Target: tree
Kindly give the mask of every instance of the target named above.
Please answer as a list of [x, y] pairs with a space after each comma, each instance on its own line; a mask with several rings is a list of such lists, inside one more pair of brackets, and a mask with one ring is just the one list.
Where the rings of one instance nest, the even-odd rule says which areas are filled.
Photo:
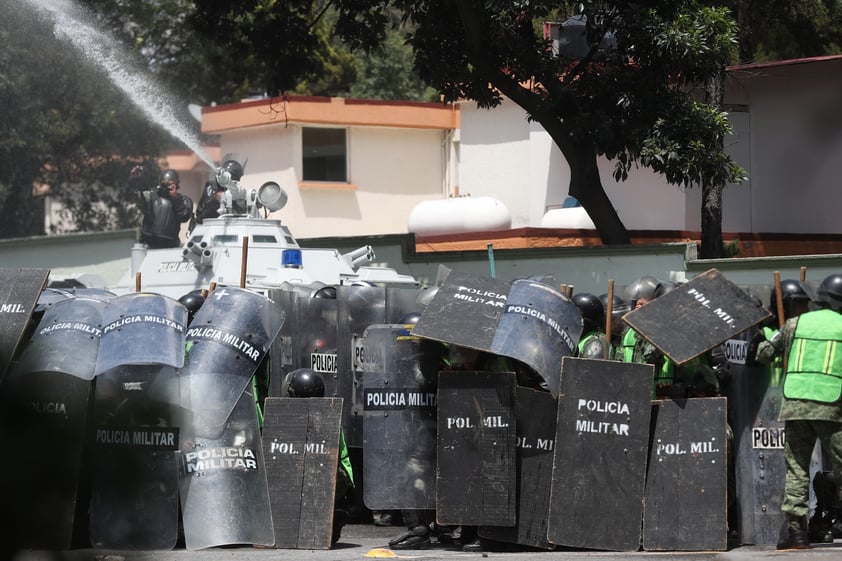
[[[457, 0], [436, 2], [378, 2], [381, 8], [387, 4], [398, 6], [417, 28], [408, 40], [416, 52], [416, 64], [425, 80], [441, 91], [447, 101], [467, 98], [476, 100], [480, 107], [496, 107], [504, 95], [519, 105], [550, 134], [572, 170], [568, 193], [578, 199], [589, 214], [605, 244], [629, 244], [629, 236], [605, 192], [598, 173], [597, 157], [601, 155], [616, 161], [615, 178], [624, 180], [633, 166], [643, 165], [663, 174], [670, 183], [687, 187], [704, 181], [727, 182], [740, 180], [741, 170], [723, 152], [722, 143], [714, 140], [728, 131], [726, 118], [715, 108], [699, 100], [695, 90], [730, 61], [734, 43], [734, 28], [725, 10], [706, 8], [694, 2], [582, 2], [580, 16], [584, 26], [584, 52], [553, 52], [548, 42], [534, 32], [532, 21], [544, 19], [557, 2], [539, 2]], [[356, 0], [340, 1], [340, 30], [366, 47], [385, 22], [371, 11], [359, 13]]]
[[[660, 1], [635, 3], [617, 1], [580, 3], [586, 49], [584, 55], [552, 51], [550, 42], [535, 32], [533, 21], [544, 21], [560, 4], [552, 1], [456, 0], [419, 1], [400, 0], [334, 0], [337, 15], [335, 30], [351, 49], [373, 50], [384, 44], [396, 10], [408, 26], [407, 42], [413, 47], [416, 68], [423, 80], [441, 93], [446, 101], [473, 99], [483, 108], [497, 107], [504, 96], [521, 106], [531, 119], [541, 124], [564, 155], [572, 171], [568, 192], [584, 205], [605, 244], [626, 244], [631, 240], [602, 185], [596, 162], [600, 154], [616, 161], [615, 178], [625, 179], [633, 166], [644, 165], [664, 174], [670, 183], [686, 186], [697, 185], [702, 179], [719, 182], [739, 181], [742, 172], [711, 139], [727, 133], [727, 120], [713, 107], [697, 99], [699, 85], [730, 61], [734, 46], [734, 29], [725, 11], [706, 8], [694, 2]], [[238, 3], [237, 14], [211, 0], [198, 0], [202, 16], [216, 22], [237, 22], [259, 6], [263, 17], [290, 25], [292, 37], [313, 46], [302, 31], [312, 22], [281, 17], [296, 13], [314, 14], [313, 2], [299, 1], [266, 4], [258, 1]], [[261, 79], [271, 96], [284, 92], [292, 78], [267, 66]]]

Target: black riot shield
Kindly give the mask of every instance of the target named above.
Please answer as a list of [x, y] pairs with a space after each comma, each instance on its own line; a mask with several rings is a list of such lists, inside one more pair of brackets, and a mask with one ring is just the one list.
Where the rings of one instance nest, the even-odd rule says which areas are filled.
[[411, 509], [436, 509], [436, 383], [444, 346], [409, 335], [407, 327], [399, 325], [373, 325], [366, 329], [363, 339], [364, 374], [362, 379], [364, 420], [363, 433], [364, 504], [372, 510]]
[[2, 388], [2, 432], [6, 442], [30, 443], [17, 451], [15, 462], [5, 462], [0, 482], [9, 491], [3, 503], [12, 511], [6, 514], [16, 527], [11, 534], [21, 546], [66, 549], [71, 546], [85, 437], [85, 429], [99, 338], [104, 302], [80, 298], [59, 302], [45, 311], [40, 322], [18, 361], [14, 362]]
[[337, 288], [337, 297], [339, 309], [339, 319], [337, 348], [338, 360], [338, 395], [344, 398], [343, 411], [343, 425], [346, 431], [347, 444], [352, 447], [363, 447], [363, 421], [364, 413], [363, 406], [362, 361], [359, 355], [362, 346], [360, 342], [367, 326], [386, 323], [386, 290], [382, 287], [343, 285]]
[[514, 526], [516, 521], [515, 499], [516, 495], [516, 479], [515, 448], [517, 441], [514, 401], [515, 374], [507, 372], [485, 372], [451, 371], [439, 373], [438, 402], [436, 518], [440, 524]]
[[103, 324], [100, 345], [94, 374], [99, 375], [107, 370], [122, 366], [139, 365], [163, 365], [180, 368], [184, 365], [184, 347], [185, 327], [187, 323], [187, 309], [175, 300], [159, 294], [147, 293], [131, 293], [110, 300], [103, 313]]
[[582, 329], [581, 315], [574, 304], [550, 286], [534, 280], [518, 280], [511, 285], [501, 281], [454, 271], [450, 273], [422, 315], [413, 331], [414, 335], [517, 359], [533, 368], [544, 379], [553, 395], [557, 396], [559, 388], [559, 365], [562, 357], [570, 355], [575, 348]]
[[4, 462], [0, 472], [4, 510], [5, 528], [8, 532], [3, 545], [14, 548], [67, 549], [71, 547], [75, 525], [82, 526], [86, 521], [77, 520], [79, 490], [91, 383], [78, 377], [57, 372], [26, 372], [16, 369], [8, 375], [3, 386], [0, 401], [0, 439], [14, 448], [13, 460]]
[[338, 303], [336, 299], [314, 298], [299, 298], [297, 309], [298, 314], [299, 330], [295, 337], [295, 344], [293, 349], [296, 358], [295, 362], [322, 374], [325, 384], [325, 396], [333, 397], [339, 395], [337, 352], [337, 323]]
[[726, 398], [696, 398], [678, 401], [658, 401], [653, 403], [653, 415], [654, 425], [646, 483], [643, 532], [643, 546], [645, 550], [692, 551], [723, 550], [727, 549], [726, 476], [727, 433], [726, 428]]
[[16, 350], [25, 331], [39, 296], [46, 282], [50, 270], [44, 269], [14, 269], [0, 268], [0, 381], [4, 376], [6, 371], [15, 354]]
[[270, 365], [269, 396], [276, 397], [286, 397], [281, 395], [282, 384], [284, 376], [289, 372], [305, 366], [297, 362], [294, 351], [294, 344], [297, 334], [301, 332], [299, 328], [296, 311], [299, 298], [297, 291], [282, 289], [275, 289], [268, 292], [268, 297], [279, 305], [284, 313], [284, 321], [269, 351]]
[[559, 545], [619, 551], [636, 551], [640, 544], [640, 530], [650, 425], [650, 398], [653, 369], [650, 365], [565, 357], [562, 364], [562, 383], [558, 414], [548, 534], [549, 541]]
[[284, 321], [284, 310], [273, 301], [261, 295], [244, 289], [226, 287], [217, 290], [210, 296], [196, 314], [187, 333], [188, 358], [187, 375], [182, 377], [182, 405], [192, 411], [191, 431], [201, 438], [215, 439], [219, 438], [232, 411], [255, 372], [266, 356]]
[[623, 316], [624, 321], [653, 344], [674, 362], [681, 365], [768, 318], [770, 314], [761, 303], [724, 277], [716, 269], [712, 269], [647, 304]]
[[237, 402], [219, 438], [209, 439], [185, 432], [181, 440], [179, 459], [179, 487], [186, 549], [195, 550], [224, 545], [245, 544], [272, 546], [275, 542], [262, 445], [253, 395], [248, 387]]
[[25, 372], [50, 372], [65, 373], [87, 381], [93, 380], [94, 376], [103, 324], [103, 314], [107, 303], [101, 300], [85, 298], [72, 298], [55, 303], [46, 309], [32, 337], [14, 366], [13, 371]]
[[492, 343], [492, 353], [517, 359], [527, 364], [542, 376], [553, 396], [558, 396], [560, 381], [560, 365], [562, 357], [569, 356], [575, 351], [583, 326], [581, 315], [574, 303], [546, 284], [532, 280], [517, 280], [512, 285]]
[[267, 398], [265, 403], [264, 422], [262, 437], [276, 548], [309, 549], [330, 549], [332, 540], [332, 529], [340, 439], [342, 403], [341, 398]]
[[94, 547], [104, 549], [165, 550], [174, 548], [178, 533], [178, 480], [175, 454], [178, 446], [179, 428], [184, 422], [177, 407], [178, 393], [176, 368], [164, 365], [133, 365], [109, 369], [96, 377], [92, 437], [90, 524], [90, 540]]
[[479, 527], [479, 535], [499, 541], [546, 549], [555, 547], [547, 541], [550, 498], [558, 403], [550, 393], [517, 386], [515, 405], [517, 436], [516, 460], [517, 464], [517, 523], [515, 527], [483, 526]]
[[723, 344], [730, 365], [731, 383], [728, 398], [729, 415], [734, 434], [736, 499], [738, 505], [740, 537], [741, 543], [762, 545], [775, 544], [787, 518], [780, 510], [786, 469], [784, 454], [785, 435], [784, 422], [778, 420], [782, 396], [782, 370], [779, 362], [764, 366], [755, 362], [748, 355], [749, 344], [755, 330], [751, 329]]

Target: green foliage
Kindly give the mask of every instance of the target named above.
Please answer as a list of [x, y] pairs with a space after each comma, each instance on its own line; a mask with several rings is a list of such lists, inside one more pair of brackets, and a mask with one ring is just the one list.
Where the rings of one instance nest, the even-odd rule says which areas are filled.
[[424, 83], [415, 71], [413, 66], [414, 58], [412, 49], [396, 30], [388, 30], [382, 47], [367, 53], [361, 51], [356, 58], [359, 69], [357, 80], [351, 85], [349, 96], [353, 98], [428, 101], [438, 100], [438, 93]]

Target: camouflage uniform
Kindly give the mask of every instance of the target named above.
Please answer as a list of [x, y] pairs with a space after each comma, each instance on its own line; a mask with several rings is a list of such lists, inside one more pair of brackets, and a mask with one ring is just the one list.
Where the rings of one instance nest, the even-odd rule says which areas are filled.
[[[842, 466], [842, 402], [838, 400], [828, 403], [813, 400], [787, 398], [786, 377], [784, 383], [784, 392], [779, 419], [785, 422], [786, 439], [784, 452], [787, 469], [784, 495], [781, 510], [788, 515], [791, 522], [806, 516], [809, 511], [809, 488], [810, 478], [809, 471], [811, 458], [816, 439], [820, 440], [823, 448], [830, 458], [837, 481], [842, 481], [840, 470]], [[788, 319], [780, 331], [780, 342], [776, 344], [769, 341], [763, 341], [758, 345], [757, 361], [766, 364], [771, 363], [782, 348], [784, 356], [788, 358], [787, 373], [793, 370], [792, 361], [796, 356], [791, 351], [798, 321], [812, 314], [821, 313], [835, 313], [828, 310], [822, 310], [818, 312], [810, 312], [795, 318]]]

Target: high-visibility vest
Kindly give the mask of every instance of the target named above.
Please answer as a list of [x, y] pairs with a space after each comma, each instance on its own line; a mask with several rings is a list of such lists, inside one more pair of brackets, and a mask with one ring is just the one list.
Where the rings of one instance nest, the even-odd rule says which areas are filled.
[[787, 360], [787, 369], [783, 391], [785, 397], [789, 399], [802, 399], [827, 403], [833, 403], [842, 396], [842, 315], [834, 311], [825, 309], [803, 314], [797, 320], [795, 331]]

